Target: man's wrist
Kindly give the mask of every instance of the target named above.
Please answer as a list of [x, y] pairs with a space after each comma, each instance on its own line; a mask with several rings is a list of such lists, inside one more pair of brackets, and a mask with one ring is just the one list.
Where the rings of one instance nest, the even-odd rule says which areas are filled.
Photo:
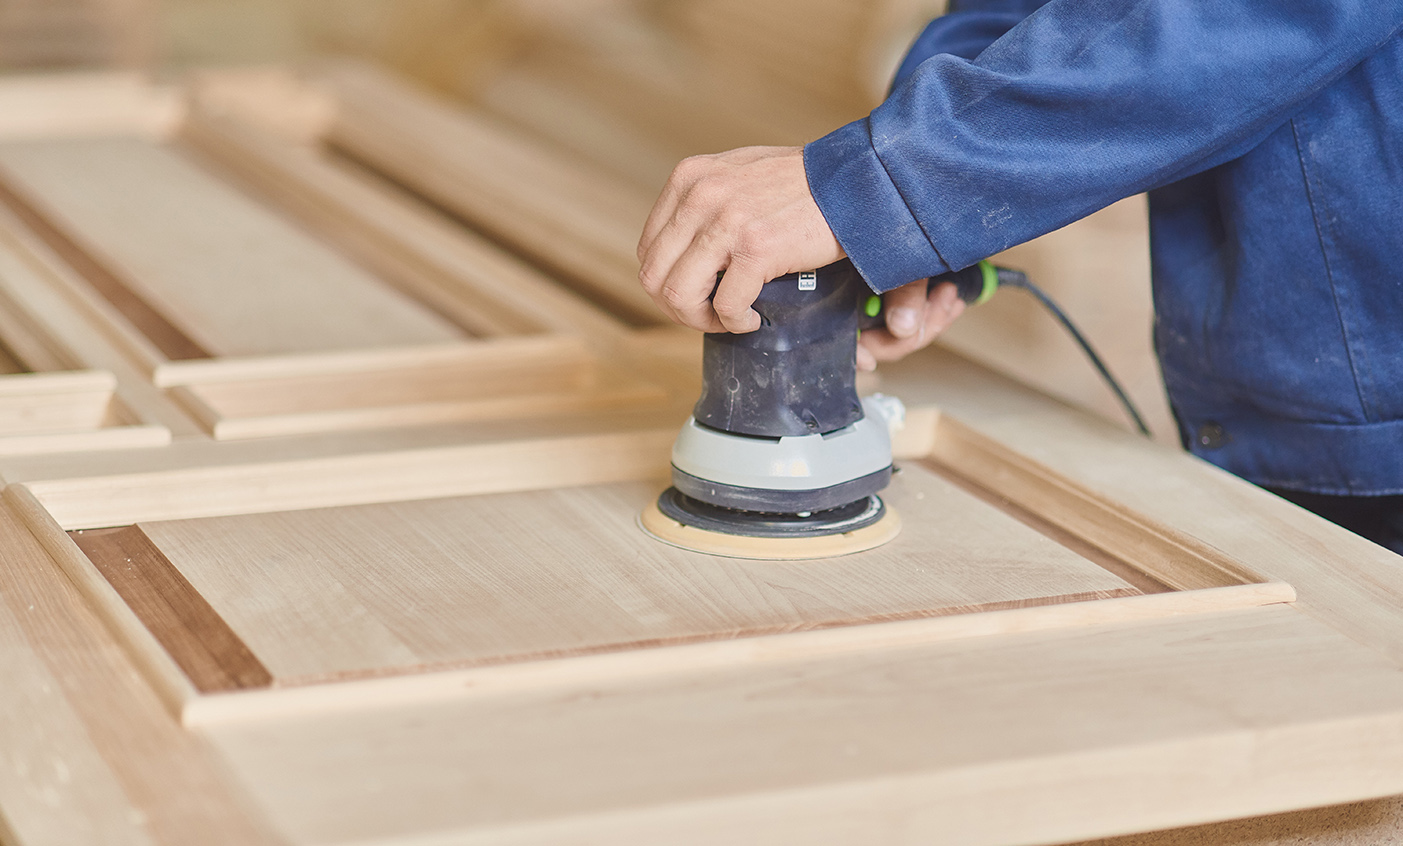
[[887, 173], [871, 143], [868, 119], [853, 122], [804, 147], [805, 171], [811, 193], [841, 246], [868, 284], [878, 292], [894, 289], [914, 280], [944, 273], [950, 269], [937, 253]]

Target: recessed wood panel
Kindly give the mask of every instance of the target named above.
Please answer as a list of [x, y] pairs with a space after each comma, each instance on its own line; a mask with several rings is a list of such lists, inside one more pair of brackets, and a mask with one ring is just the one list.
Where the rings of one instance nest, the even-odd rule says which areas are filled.
[[0, 143], [0, 171], [10, 203], [53, 239], [68, 242], [63, 252], [104, 298], [113, 304], [169, 358], [256, 355], [446, 342], [464, 337], [461, 330], [398, 292], [157, 142], [138, 138], [113, 137]]
[[747, 561], [704, 555], [664, 545], [640, 531], [635, 518], [659, 487], [646, 482], [545, 491], [140, 524], [141, 530], [283, 684], [496, 663], [825, 627], [1138, 594], [1133, 586], [918, 466], [899, 474], [886, 496], [906, 521], [902, 534], [884, 548], [846, 557], [802, 562]]

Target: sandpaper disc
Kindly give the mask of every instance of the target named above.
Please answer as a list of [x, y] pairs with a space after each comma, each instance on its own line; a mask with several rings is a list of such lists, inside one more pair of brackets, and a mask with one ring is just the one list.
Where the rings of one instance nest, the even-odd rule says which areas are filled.
[[813, 537], [755, 537], [721, 533], [684, 524], [664, 514], [653, 500], [640, 514], [639, 525], [646, 533], [663, 542], [687, 550], [726, 557], [768, 560], [798, 560], [835, 557], [873, 549], [893, 539], [900, 532], [901, 520], [895, 510], [887, 506], [881, 518], [876, 522], [849, 532]]

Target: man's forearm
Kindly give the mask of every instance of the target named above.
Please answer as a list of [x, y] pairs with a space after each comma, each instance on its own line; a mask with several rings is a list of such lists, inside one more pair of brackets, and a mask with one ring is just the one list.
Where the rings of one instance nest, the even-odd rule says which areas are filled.
[[1394, 34], [1403, 18], [1403, 1], [1368, 0], [1322, 3], [1315, 0], [1052, 0], [972, 61], [943, 53], [923, 62], [872, 115], [815, 142], [806, 149], [806, 171], [812, 193], [842, 246], [868, 281], [881, 290], [963, 266], [1074, 221], [1123, 197], [1174, 181], [1236, 157], [1257, 144], [1301, 103], [1366, 57]]

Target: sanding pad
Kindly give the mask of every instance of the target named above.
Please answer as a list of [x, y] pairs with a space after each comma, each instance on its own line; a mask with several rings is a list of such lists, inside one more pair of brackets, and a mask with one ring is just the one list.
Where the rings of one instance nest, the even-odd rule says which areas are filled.
[[881, 518], [874, 523], [845, 533], [813, 537], [755, 537], [721, 533], [686, 525], [664, 514], [654, 500], [640, 513], [639, 524], [644, 531], [658, 540], [683, 549], [726, 557], [767, 560], [798, 560], [837, 557], [876, 548], [893, 539], [900, 532], [901, 520], [895, 510], [887, 506]]

